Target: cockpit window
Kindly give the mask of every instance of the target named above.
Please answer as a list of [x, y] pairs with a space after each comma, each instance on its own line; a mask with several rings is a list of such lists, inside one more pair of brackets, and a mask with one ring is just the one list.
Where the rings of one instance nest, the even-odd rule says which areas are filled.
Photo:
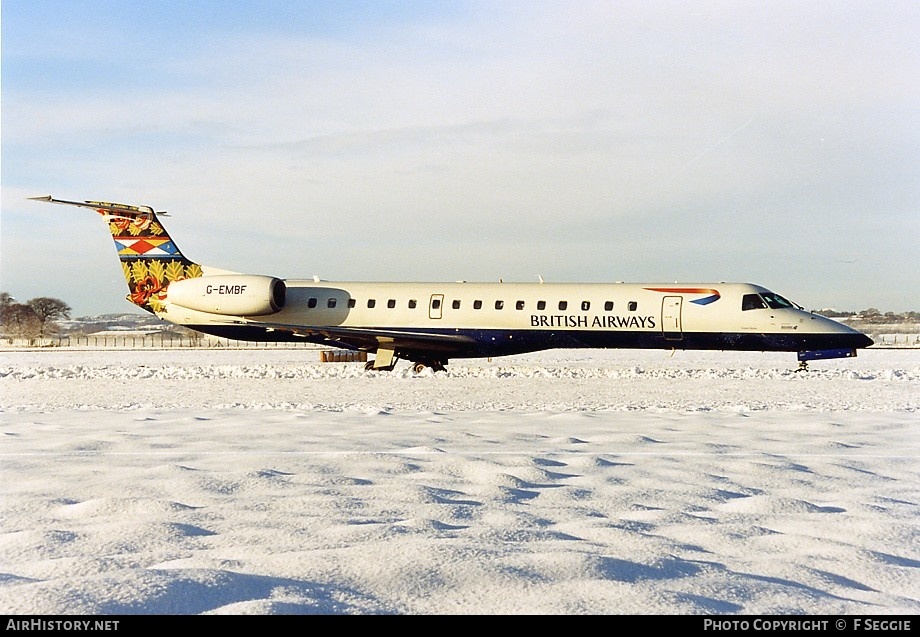
[[765, 309], [768, 307], [765, 301], [757, 294], [747, 294], [743, 296], [742, 305], [742, 309], [743, 311], [759, 309]]
[[774, 293], [766, 292], [761, 295], [771, 309], [795, 308], [797, 306], [783, 297]]

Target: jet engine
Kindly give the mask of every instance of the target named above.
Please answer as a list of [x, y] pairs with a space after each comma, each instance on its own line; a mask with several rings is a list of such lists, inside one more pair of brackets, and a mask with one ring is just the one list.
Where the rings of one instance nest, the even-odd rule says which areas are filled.
[[170, 283], [167, 289], [166, 298], [170, 303], [198, 311], [222, 315], [245, 316], [258, 316], [276, 313], [284, 307], [286, 299], [286, 286], [283, 280], [273, 277], [258, 275], [213, 275], [181, 280]]

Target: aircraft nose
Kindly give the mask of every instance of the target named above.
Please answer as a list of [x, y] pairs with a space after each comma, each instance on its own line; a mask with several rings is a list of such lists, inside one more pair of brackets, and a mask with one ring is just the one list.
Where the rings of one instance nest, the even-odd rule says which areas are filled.
[[827, 326], [828, 330], [838, 335], [838, 342], [841, 342], [844, 347], [850, 347], [854, 349], [867, 348], [874, 344], [873, 339], [856, 329], [848, 325], [834, 321], [831, 319], [825, 319], [827, 322], [823, 325]]
[[856, 335], [854, 339], [855, 342], [854, 345], [855, 348], [865, 348], [870, 346], [874, 344], [874, 342], [871, 338], [864, 334], [860, 333], [861, 334]]

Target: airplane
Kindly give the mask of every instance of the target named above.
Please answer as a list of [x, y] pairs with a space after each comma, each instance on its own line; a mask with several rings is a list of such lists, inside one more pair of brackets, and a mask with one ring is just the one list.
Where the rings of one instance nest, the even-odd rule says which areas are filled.
[[103, 216], [115, 243], [129, 291], [126, 300], [164, 320], [214, 336], [247, 341], [308, 342], [374, 354], [366, 369], [390, 372], [399, 360], [409, 360], [415, 373], [444, 370], [450, 359], [495, 357], [559, 348], [606, 348], [797, 352], [800, 370], [807, 370], [809, 360], [855, 357], [858, 349], [874, 344], [868, 336], [844, 324], [813, 313], [762, 286], [746, 283], [601, 283], [491, 282], [486, 283], [332, 282], [318, 279], [288, 279], [218, 269], [189, 260], [177, 247], [160, 220], [169, 214], [149, 207], [94, 201], [66, 201], [43, 195], [30, 200], [88, 208]]

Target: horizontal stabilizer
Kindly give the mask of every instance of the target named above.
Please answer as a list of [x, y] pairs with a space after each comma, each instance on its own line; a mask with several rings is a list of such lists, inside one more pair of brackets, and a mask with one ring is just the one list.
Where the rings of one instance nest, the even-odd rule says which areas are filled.
[[[51, 195], [46, 196], [32, 197], [28, 198], [29, 200], [88, 208], [99, 211], [103, 210], [127, 215], [146, 214], [154, 214], [153, 208], [149, 206], [135, 206], [117, 203], [94, 201], [75, 202], [71, 201], [54, 199]], [[162, 216], [168, 216], [168, 213], [161, 211], [155, 214]]]

